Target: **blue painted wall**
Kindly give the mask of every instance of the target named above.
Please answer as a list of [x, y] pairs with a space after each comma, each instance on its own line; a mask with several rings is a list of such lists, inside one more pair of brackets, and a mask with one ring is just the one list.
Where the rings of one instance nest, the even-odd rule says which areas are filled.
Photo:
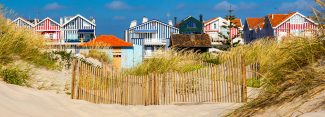
[[133, 45], [133, 47], [126, 47], [122, 48], [122, 68], [131, 68], [141, 63], [142, 61], [142, 49], [143, 47], [139, 45]]

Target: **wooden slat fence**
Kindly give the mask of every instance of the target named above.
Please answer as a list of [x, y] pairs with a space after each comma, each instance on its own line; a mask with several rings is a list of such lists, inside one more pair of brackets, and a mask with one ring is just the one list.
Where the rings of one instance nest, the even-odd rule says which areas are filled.
[[176, 73], [172, 72], [163, 74], [156, 74], [154, 73], [147, 75], [140, 76], [128, 75], [118, 72], [112, 72], [102, 67], [95, 67], [77, 60], [75, 60], [73, 68], [72, 91], [72, 99], [78, 99], [97, 103], [131, 105], [162, 105], [180, 103], [205, 103], [228, 102], [246, 102], [246, 71], [244, 63], [239, 56], [236, 59], [230, 60], [220, 65], [211, 66], [195, 71], [184, 73]]

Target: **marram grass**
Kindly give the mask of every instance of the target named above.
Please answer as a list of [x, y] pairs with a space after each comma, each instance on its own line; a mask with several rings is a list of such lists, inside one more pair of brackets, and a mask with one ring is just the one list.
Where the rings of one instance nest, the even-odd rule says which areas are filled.
[[[325, 42], [319, 39], [315, 38], [310, 38], [292, 37], [290, 38], [286, 38], [281, 42], [274, 41], [273, 39], [261, 39], [251, 44], [232, 48], [230, 52], [224, 54], [223, 56], [229, 56], [237, 54], [241, 54], [245, 56], [246, 65], [257, 61], [260, 65], [260, 73], [262, 77], [262, 92], [258, 98], [248, 103], [241, 108], [238, 109], [228, 116], [248, 116], [253, 115], [256, 111], [272, 105], [280, 103], [285, 101], [289, 101], [295, 97], [301, 95], [305, 93], [309, 90], [313, 88], [321, 85], [325, 83], [324, 74], [325, 69], [324, 66], [319, 68], [314, 65], [318, 60], [324, 60], [325, 54]], [[285, 96], [281, 96], [286, 91], [292, 91], [293, 93], [289, 95]]]

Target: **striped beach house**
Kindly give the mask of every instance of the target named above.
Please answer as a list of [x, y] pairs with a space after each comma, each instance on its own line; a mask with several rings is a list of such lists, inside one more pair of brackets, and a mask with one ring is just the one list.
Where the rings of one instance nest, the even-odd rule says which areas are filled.
[[39, 22], [34, 26], [34, 30], [37, 32], [41, 33], [45, 37], [46, 41], [57, 43], [59, 43], [61, 40], [61, 28], [60, 24], [48, 17]]
[[[220, 33], [224, 35], [225, 35], [229, 36], [230, 33], [231, 38], [235, 38], [234, 40], [237, 42], [239, 40], [243, 41], [242, 40], [241, 33], [242, 29], [243, 31], [241, 19], [238, 18], [231, 21], [235, 27], [235, 28], [230, 29], [230, 30], [223, 27], [223, 26], [228, 25], [229, 25], [229, 21], [225, 19], [220, 17], [216, 17], [208, 20], [204, 22], [204, 33], [208, 34], [210, 36], [211, 44], [214, 45], [218, 45], [222, 44], [223, 40], [224, 41], [226, 40], [224, 38], [220, 36]], [[228, 33], [229, 31], [229, 34]]]
[[38, 19], [30, 20], [25, 19], [21, 17], [16, 18], [14, 21], [13, 19], [13, 23], [14, 23], [19, 27], [24, 27], [29, 29], [33, 29], [35, 24], [37, 23]]
[[260, 38], [271, 37], [276, 39], [280, 41], [284, 38], [282, 37], [291, 36], [308, 36], [306, 37], [318, 35], [317, 34], [318, 26], [318, 24], [313, 21], [305, 16], [298, 12], [291, 12], [293, 13], [283, 14], [270, 14], [262, 18], [247, 18], [245, 23], [244, 30], [244, 34], [245, 42], [248, 43], [255, 40]]
[[162, 48], [163, 49], [167, 49], [169, 45], [171, 36], [173, 34], [177, 34], [179, 33], [179, 29], [173, 26], [173, 24], [171, 20], [170, 20], [166, 23], [165, 23], [154, 19], [149, 21], [147, 17], [143, 17], [142, 23], [138, 24], [136, 20], [133, 20], [130, 25], [130, 29], [129, 27], [125, 32], [125, 41], [137, 45], [142, 45], [143, 47], [143, 57], [146, 58], [150, 58], [155, 51]]
[[74, 44], [78, 44], [83, 42], [87, 42], [95, 38], [96, 30], [96, 28], [95, 19], [93, 18], [88, 19], [78, 14], [79, 15], [77, 15], [73, 17], [66, 17], [60, 18], [61, 29], [62, 33], [62, 38], [64, 43]]

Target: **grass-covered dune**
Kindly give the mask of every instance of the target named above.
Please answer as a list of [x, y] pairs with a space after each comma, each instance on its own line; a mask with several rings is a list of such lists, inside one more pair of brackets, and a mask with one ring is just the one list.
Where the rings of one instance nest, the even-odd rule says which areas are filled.
[[22, 61], [34, 66], [39, 67], [44, 67], [50, 69], [54, 69], [58, 67], [55, 60], [51, 59], [51, 57], [44, 48], [46, 46], [42, 35], [31, 30], [26, 28], [19, 28], [8, 19], [6, 18], [7, 14], [7, 10], [2, 6], [0, 6], [0, 78], [9, 83], [13, 84], [22, 85], [26, 85], [29, 76], [28, 69], [24, 69], [24, 65], [17, 63]]
[[248, 103], [242, 107], [236, 110], [228, 116], [251, 116], [262, 110], [274, 105], [292, 101], [295, 98], [304, 94], [308, 93], [308, 91], [321, 86], [325, 84], [325, 67], [324, 63], [320, 62], [325, 60], [325, 41], [317, 38], [310, 38], [292, 37], [284, 39], [281, 43], [273, 40], [274, 39], [262, 39], [253, 43], [233, 48], [229, 52], [224, 54], [224, 56], [229, 56], [237, 54], [241, 54], [245, 56], [246, 64], [257, 62], [260, 64], [260, 69], [259, 73], [262, 77], [262, 93], [258, 97], [258, 98]]

